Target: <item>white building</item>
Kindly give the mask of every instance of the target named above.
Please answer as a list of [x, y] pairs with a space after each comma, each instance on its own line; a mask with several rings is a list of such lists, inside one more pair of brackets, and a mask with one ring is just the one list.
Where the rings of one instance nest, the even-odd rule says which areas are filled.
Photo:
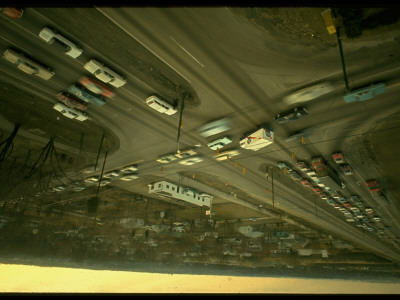
[[211, 207], [211, 203], [213, 196], [208, 194], [199, 192], [191, 188], [178, 186], [178, 185], [165, 181], [160, 181], [149, 185], [149, 193], [154, 193], [163, 196], [185, 201], [199, 206], [204, 206]]

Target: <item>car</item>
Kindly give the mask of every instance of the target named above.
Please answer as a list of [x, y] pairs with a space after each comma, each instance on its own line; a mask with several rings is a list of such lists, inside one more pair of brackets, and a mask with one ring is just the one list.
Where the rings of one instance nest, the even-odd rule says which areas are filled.
[[58, 111], [62, 114], [68, 118], [73, 119], [75, 119], [79, 121], [84, 121], [88, 119], [88, 115], [84, 112], [67, 106], [62, 103], [56, 103], [53, 107], [54, 109]]
[[226, 145], [232, 142], [232, 141], [231, 137], [227, 136], [225, 136], [208, 143], [207, 145], [211, 150], [215, 150], [223, 148]]
[[111, 98], [115, 96], [114, 92], [110, 89], [104, 85], [95, 80], [92, 79], [88, 77], [83, 77], [79, 79], [79, 83], [81, 84], [90, 91], [96, 94], [98, 94], [108, 98]]
[[299, 167], [301, 171], [304, 171], [305, 172], [310, 170], [307, 164], [303, 161], [297, 161], [296, 163], [297, 167]]
[[177, 163], [184, 165], [193, 165], [195, 164], [203, 161], [203, 158], [196, 156], [194, 157], [190, 157], [180, 161]]
[[120, 169], [120, 172], [126, 174], [127, 174], [137, 171], [138, 169], [136, 165], [131, 165], [127, 166], [123, 168]]
[[19, 8], [9, 7], [0, 7], [0, 12], [5, 15], [9, 17], [14, 19], [18, 19], [22, 17], [23, 15], [23, 9]]
[[318, 187], [313, 187], [312, 189], [316, 194], [320, 195], [324, 192]]
[[162, 163], [168, 163], [170, 162], [178, 159], [175, 155], [175, 153], [169, 153], [171, 154], [167, 154], [159, 157], [156, 161]]
[[333, 199], [329, 198], [327, 199], [326, 200], [326, 201], [329, 205], [334, 206], [336, 203]]
[[289, 136], [285, 138], [285, 142], [301, 142], [303, 137], [304, 138], [310, 136], [314, 131], [314, 129], [312, 128], [308, 128], [306, 129], [302, 129], [304, 130], [297, 131], [293, 133]]
[[340, 168], [343, 171], [345, 175], [350, 176], [348, 175], [353, 175], [353, 171], [351, 166], [348, 164], [343, 164], [345, 165], [341, 165]]
[[295, 171], [292, 170], [288, 172], [289, 175], [292, 179], [297, 180], [301, 180], [302, 177]]
[[118, 171], [110, 171], [108, 172], [103, 174], [103, 178], [110, 179], [117, 177], [119, 177], [119, 175], [120, 175]]
[[128, 175], [126, 175], [119, 177], [120, 180], [125, 181], [130, 181], [138, 178], [138, 175], [132, 174]]
[[359, 212], [360, 211], [358, 207], [350, 207], [350, 210], [354, 212]]
[[335, 153], [334, 154], [333, 152], [332, 157], [337, 164], [340, 164], [345, 162], [344, 159], [344, 157], [342, 153], [338, 152]]
[[35, 62], [23, 54], [17, 52], [11, 49], [7, 49], [3, 54], [3, 58], [16, 65], [18, 69], [26, 73], [31, 75], [35, 75], [45, 80], [51, 79], [55, 74], [52, 70], [40, 64]]
[[184, 158], [195, 155], [197, 154], [197, 150], [192, 148], [189, 148], [182, 150], [176, 153], [175, 156], [178, 158]]
[[345, 207], [350, 209], [352, 206], [350, 202], [346, 202], [342, 204], [345, 206]]
[[234, 149], [235, 150], [228, 150], [220, 153], [216, 155], [214, 155], [214, 158], [219, 161], [225, 160], [229, 160], [231, 157], [235, 156], [240, 155], [240, 153], [239, 151]]
[[342, 204], [346, 203], [347, 202], [346, 198], [342, 197], [340, 197], [336, 200]]
[[69, 107], [81, 110], [85, 110], [89, 107], [88, 106], [85, 102], [81, 100], [76, 98], [70, 94], [65, 92], [62, 92], [58, 94], [55, 97]]
[[384, 83], [380, 83], [376, 84], [372, 84], [368, 86], [357, 89], [347, 93], [343, 96], [343, 98], [347, 104], [355, 101], [363, 101], [368, 100], [373, 98], [377, 95], [385, 92], [386, 90], [386, 84]]
[[171, 105], [158, 97], [154, 95], [152, 95], [145, 100], [145, 102], [148, 106], [161, 113], [164, 113], [168, 115], [172, 115], [176, 113], [177, 111], [178, 110]]
[[51, 29], [47, 27], [44, 27], [39, 33], [39, 37], [46, 41], [48, 44], [56, 46], [58, 48], [67, 55], [73, 58], [77, 58], [78, 57], [82, 54], [83, 50], [78, 46], [74, 43], [67, 39], [61, 35], [55, 30]]
[[89, 177], [84, 180], [84, 182], [89, 183], [97, 183], [99, 180], [100, 179], [96, 176], [92, 176], [90, 177]]
[[321, 199], [326, 200], [329, 198], [329, 195], [325, 193], [321, 193], [320, 195]]
[[92, 103], [97, 106], [101, 106], [107, 103], [104, 97], [100, 95], [95, 94], [91, 92], [83, 86], [79, 84], [73, 84], [68, 88], [68, 92], [69, 92], [77, 97], [82, 100], [88, 103]]
[[97, 78], [106, 83], [108, 83], [112, 85], [117, 88], [121, 87], [127, 83], [126, 79], [122, 76], [113, 71], [107, 67], [103, 64], [97, 61], [98, 60], [90, 59], [83, 67]]
[[204, 137], [208, 137], [222, 132], [226, 131], [230, 129], [230, 120], [227, 118], [223, 118], [212, 122], [210, 122], [202, 126], [198, 129], [199, 134]]
[[283, 98], [284, 103], [288, 105], [291, 105], [297, 103], [309, 101], [316, 98], [320, 97], [333, 91], [334, 89], [333, 85], [329, 82], [324, 82], [318, 84], [300, 89]]
[[365, 218], [364, 217], [361, 212], [354, 212], [354, 214], [357, 218], [361, 219]]
[[288, 171], [292, 170], [289, 165], [285, 162], [278, 162], [277, 165], [278, 168], [282, 170], [286, 169]]
[[304, 116], [308, 115], [308, 114], [307, 110], [303, 107], [295, 107], [294, 109], [281, 113], [280, 113], [274, 117], [274, 121], [278, 123], [286, 123], [291, 121], [295, 121], [303, 117]]
[[374, 214], [374, 210], [372, 208], [368, 207], [369, 208], [365, 208], [365, 212], [370, 215], [373, 215]]
[[301, 184], [306, 187], [311, 187], [312, 186], [310, 181], [308, 179], [304, 179], [300, 181]]
[[112, 182], [109, 180], [103, 180], [100, 182], [100, 186], [104, 186], [109, 184]]
[[376, 222], [380, 222], [381, 220], [381, 218], [377, 216], [373, 217], [373, 220]]

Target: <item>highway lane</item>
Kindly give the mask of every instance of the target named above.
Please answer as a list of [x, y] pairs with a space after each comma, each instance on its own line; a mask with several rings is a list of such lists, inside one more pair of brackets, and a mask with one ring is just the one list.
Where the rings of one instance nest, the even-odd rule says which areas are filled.
[[[194, 9], [184, 9], [189, 13], [185, 20], [179, 8], [169, 14], [155, 9], [150, 11], [141, 8], [133, 11], [116, 11], [117, 22], [127, 33], [124, 38], [132, 32], [158, 56], [167, 62], [184, 79], [193, 85], [196, 94], [201, 100], [201, 105], [196, 109], [189, 107], [184, 113], [185, 124], [182, 136], [183, 144], [192, 145], [200, 140], [203, 146], [199, 151], [201, 155], [210, 156], [212, 151], [203, 147], [207, 139], [199, 137], [195, 130], [200, 125], [212, 119], [227, 115], [233, 119], [234, 127], [229, 133], [233, 134], [236, 143], [241, 135], [258, 123], [271, 120], [279, 104], [272, 96], [281, 93], [284, 86], [292, 86], [294, 82], [300, 84], [324, 78], [333, 71], [340, 76], [340, 65], [332, 63], [337, 59], [337, 55], [333, 56], [333, 51], [328, 51], [331, 56], [324, 54], [320, 60], [313, 58], [310, 64], [304, 69], [304, 62], [297, 57], [288, 61], [288, 55], [277, 56], [276, 52], [267, 52], [252, 56], [252, 69], [245, 74], [246, 67], [244, 63], [232, 60], [232, 56], [226, 55], [236, 48], [228, 43], [210, 44], [210, 35], [214, 43], [222, 37], [228, 38], [225, 28], [239, 25], [226, 9], [212, 15], [203, 15]], [[101, 52], [92, 40], [85, 43], [85, 39], [78, 38], [79, 43], [86, 48], [91, 49], [88, 53], [114, 63], [115, 67], [126, 75], [130, 84], [117, 91], [118, 100], [107, 104], [107, 109], [92, 109], [92, 115], [121, 137], [121, 149], [108, 159], [110, 168], [137, 160], [144, 159], [141, 170], [159, 174], [161, 165], [153, 161], [157, 156], [176, 149], [176, 134], [177, 116], [168, 117], [151, 110], [143, 104], [146, 94], [155, 91], [144, 83], [137, 88], [132, 65], [126, 68], [123, 60], [115, 57], [110, 58], [110, 48]], [[289, 160], [291, 152], [288, 145], [280, 139], [292, 130], [300, 129], [309, 121], [310, 125], [317, 123], [309, 117], [288, 126], [276, 126], [277, 143], [255, 153], [244, 150], [238, 160], [250, 170], [257, 170], [259, 163], [254, 158], [274, 163], [279, 160]], [[241, 38], [246, 38], [251, 40], [237, 40], [234, 44], [243, 46], [242, 51], [252, 50], [258, 52], [263, 48], [251, 46], [264, 44], [257, 31], [256, 38], [242, 34]], [[348, 122], [357, 121], [363, 117], [358, 114], [355, 120], [351, 116], [355, 113], [343, 103], [329, 113], [329, 120], [342, 119], [344, 106], [349, 118]], [[332, 98], [327, 98], [309, 109], [314, 115], [331, 107]], [[322, 148], [309, 145], [299, 147], [303, 152], [296, 153], [297, 157], [321, 153]], [[204, 31], [194, 24], [204, 17], [227, 23], [225, 25], [215, 24], [209, 19], [209, 27], [204, 26]], [[262, 68], [270, 68], [281, 77], [266, 71], [259, 77], [254, 76], [254, 64], [263, 63]], [[68, 79], [80, 74], [79, 66], [71, 68], [68, 64]], [[243, 180], [243, 176], [236, 183], [243, 187], [248, 186], [255, 178]], [[80, 36], [88, 37], [88, 32], [94, 27], [86, 26]], [[124, 42], [122, 48], [130, 48], [133, 38]], [[67, 32], [72, 36], [79, 35], [76, 28]], [[212, 34], [211, 29], [220, 28], [219, 35]], [[348, 130], [338, 125], [335, 131], [340, 134], [340, 130]], [[319, 68], [322, 62], [333, 68]], [[91, 24], [96, 23], [95, 15], [91, 15]], [[229, 179], [229, 172], [224, 170], [223, 175]], [[249, 56], [236, 55], [250, 61]], [[176, 171], [187, 169], [177, 165]], [[209, 173], [215, 173], [215, 168], [211, 167]], [[264, 180], [261, 173], [257, 182]], [[100, 23], [105, 20], [96, 19]], [[58, 25], [62, 27], [62, 19]], [[330, 62], [325, 61], [330, 56]], [[158, 22], [151, 22], [156, 18]]]

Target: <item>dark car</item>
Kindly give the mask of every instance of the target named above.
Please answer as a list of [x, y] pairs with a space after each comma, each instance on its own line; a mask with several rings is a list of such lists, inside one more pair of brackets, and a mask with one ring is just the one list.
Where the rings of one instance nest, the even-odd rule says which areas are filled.
[[68, 106], [73, 108], [81, 110], [85, 110], [88, 108], [87, 104], [83, 101], [79, 99], [77, 99], [73, 96], [68, 93], [62, 92], [58, 94], [57, 93], [56, 98], [61, 101]]
[[11, 18], [16, 19], [18, 19], [22, 17], [23, 13], [23, 9], [19, 8], [9, 7], [0, 7], [0, 12], [5, 15], [6, 15]]
[[280, 113], [274, 117], [274, 121], [278, 123], [284, 123], [297, 120], [308, 114], [307, 110], [303, 107], [297, 107], [293, 109], [292, 110], [281, 113]]

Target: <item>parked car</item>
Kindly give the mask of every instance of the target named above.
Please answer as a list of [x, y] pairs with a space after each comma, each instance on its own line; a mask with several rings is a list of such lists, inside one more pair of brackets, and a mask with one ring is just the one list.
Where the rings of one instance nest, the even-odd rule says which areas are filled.
[[301, 184], [306, 187], [311, 187], [312, 186], [310, 181], [308, 179], [304, 179], [300, 181]]
[[195, 157], [190, 157], [180, 161], [177, 163], [184, 165], [193, 165], [195, 164], [203, 161], [203, 158], [202, 158], [198, 156], [193, 156]]
[[97, 183], [99, 180], [100, 179], [96, 176], [92, 176], [90, 177], [89, 177], [84, 180], [84, 182], [89, 183]]
[[113, 71], [107, 67], [103, 64], [93, 59], [90, 59], [84, 66], [85, 69], [91, 73], [97, 78], [106, 83], [108, 83], [118, 88], [122, 86], [127, 83], [126, 79], [122, 76]]
[[289, 165], [285, 162], [278, 162], [277, 165], [278, 168], [282, 170], [286, 169], [288, 171], [292, 170]]
[[167, 154], [159, 157], [156, 161], [162, 163], [168, 163], [177, 159], [178, 159], [175, 155], [175, 153], [169, 153], [171, 154]]
[[136, 165], [130, 165], [128, 166], [127, 166], [121, 169], [120, 172], [123, 173], [127, 174], [137, 171], [138, 169]]
[[110, 179], [117, 177], [119, 177], [119, 175], [120, 175], [118, 171], [110, 171], [108, 172], [103, 174], [103, 178]]
[[71, 56], [72, 58], [76, 58], [82, 54], [83, 50], [78, 46], [74, 43], [59, 34], [54, 30], [47, 27], [44, 27], [39, 33], [39, 37], [46, 41], [48, 44], [56, 46], [58, 48], [67, 55]]
[[147, 105], [159, 112], [162, 113], [169, 115], [175, 114], [177, 111], [173, 106], [156, 96], [154, 95], [149, 97], [145, 100], [145, 101]]
[[198, 129], [199, 134], [204, 137], [212, 136], [213, 135], [226, 131], [230, 129], [230, 120], [227, 118], [223, 118], [206, 124], [202, 126]]
[[297, 120], [308, 114], [307, 110], [303, 107], [297, 107], [293, 109], [282, 113], [280, 113], [274, 117], [274, 121], [278, 123], [284, 123]]
[[288, 105], [294, 104], [296, 103], [305, 102], [316, 98], [324, 95], [333, 91], [334, 88], [333, 88], [332, 84], [328, 82], [324, 82], [324, 83], [317, 84], [312, 86], [301, 89], [296, 91], [285, 97], [284, 97], [283, 101]]
[[216, 155], [214, 155], [214, 158], [219, 161], [225, 160], [229, 160], [231, 157], [235, 156], [240, 155], [240, 151], [233, 149], [235, 150], [228, 150], [220, 153]]
[[132, 174], [128, 175], [125, 175], [120, 177], [119, 179], [123, 181], [130, 181], [138, 178], [138, 175]]
[[197, 154], [197, 150], [196, 150], [192, 148], [189, 148], [182, 150], [174, 155], [178, 158], [184, 158], [195, 155]]
[[300, 170], [305, 172], [310, 170], [307, 164], [303, 161], [297, 161], [296, 164], [300, 169]]
[[226, 145], [232, 142], [232, 141], [231, 137], [225, 136], [208, 143], [207, 146], [212, 150], [220, 149], [222, 148]]
[[97, 106], [100, 106], [106, 104], [106, 101], [104, 97], [100, 95], [94, 94], [88, 90], [83, 86], [78, 84], [72, 84], [68, 89], [69, 92], [87, 103], [92, 103]]
[[345, 165], [341, 165], [340, 168], [343, 171], [345, 175], [350, 176], [348, 175], [353, 175], [353, 171], [352, 167], [348, 164], [343, 164]]
[[88, 115], [84, 112], [67, 106], [62, 103], [56, 103], [53, 107], [54, 109], [58, 111], [62, 114], [68, 118], [73, 119], [75, 119], [79, 121], [84, 121], [88, 119]]
[[301, 180], [301, 176], [295, 171], [292, 170], [288, 172], [289, 175], [292, 179], [297, 180]]
[[79, 80], [80, 84], [81, 84], [90, 91], [96, 94], [98, 94], [108, 98], [111, 98], [115, 96], [114, 92], [104, 85], [95, 80], [92, 79], [88, 77], [83, 77]]
[[89, 107], [88, 106], [84, 101], [75, 98], [71, 95], [68, 93], [62, 92], [58, 94], [57, 93], [56, 98], [68, 106], [72, 108], [78, 109], [81, 110], [85, 110]]
[[344, 157], [342, 153], [338, 152], [335, 153], [334, 154], [333, 152], [332, 157], [337, 164], [340, 164], [345, 162], [344, 159]]
[[336, 201], [330, 198], [329, 198], [325, 200], [327, 201], [327, 203], [332, 206], [333, 206], [338, 203], [334, 202]]
[[48, 80], [54, 76], [55, 74], [54, 72], [40, 64], [35, 62], [24, 55], [16, 52], [10, 49], [9, 49], [4, 52], [3, 57], [3, 58], [16, 65], [18, 69], [28, 74], [35, 75], [45, 80]]
[[5, 15], [9, 17], [14, 19], [18, 19], [22, 17], [23, 13], [23, 9], [19, 8], [9, 7], [0, 7], [0, 12]]

